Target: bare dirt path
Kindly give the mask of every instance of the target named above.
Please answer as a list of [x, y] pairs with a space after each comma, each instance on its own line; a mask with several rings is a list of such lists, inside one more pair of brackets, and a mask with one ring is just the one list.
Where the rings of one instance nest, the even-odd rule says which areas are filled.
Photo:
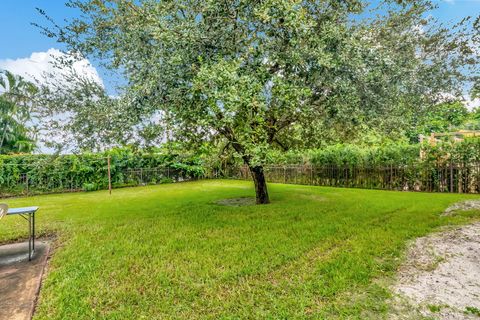
[[[389, 318], [396, 319], [443, 319], [447, 320], [454, 319], [480, 319], [480, 223], [473, 224], [430, 235], [416, 240], [407, 253], [407, 260], [400, 269], [397, 282], [392, 289], [396, 294], [393, 303], [394, 314]], [[463, 210], [477, 209], [472, 207], [472, 203], [468, 203]], [[461, 204], [456, 204], [455, 210], [462, 210]], [[452, 214], [453, 210], [447, 209], [446, 214]]]
[[47, 260], [49, 249], [49, 243], [44, 241], [36, 241], [36, 250], [32, 261], [28, 261], [28, 242], [23, 243], [11, 244], [0, 246], [0, 320], [28, 320], [32, 317], [37, 296], [40, 286], [43, 273]]

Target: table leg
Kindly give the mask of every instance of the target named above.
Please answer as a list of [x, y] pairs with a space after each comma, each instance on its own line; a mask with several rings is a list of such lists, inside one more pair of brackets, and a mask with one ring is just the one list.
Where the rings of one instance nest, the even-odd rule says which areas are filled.
[[32, 234], [31, 236], [32, 228], [32, 216], [30, 213], [28, 216], [29, 232], [29, 237], [28, 241], [29, 247], [28, 258], [29, 256], [29, 261], [31, 261], [31, 240]]
[[35, 251], [35, 212], [33, 212], [32, 215], [33, 220], [32, 235], [33, 236], [32, 239], [32, 248], [34, 253]]

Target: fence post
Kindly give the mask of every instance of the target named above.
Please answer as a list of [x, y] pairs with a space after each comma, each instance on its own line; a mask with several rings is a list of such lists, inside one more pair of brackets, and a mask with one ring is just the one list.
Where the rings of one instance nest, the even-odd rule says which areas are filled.
[[112, 191], [111, 176], [111, 159], [110, 154], [107, 158], [108, 170], [108, 183], [109, 193], [111, 196]]

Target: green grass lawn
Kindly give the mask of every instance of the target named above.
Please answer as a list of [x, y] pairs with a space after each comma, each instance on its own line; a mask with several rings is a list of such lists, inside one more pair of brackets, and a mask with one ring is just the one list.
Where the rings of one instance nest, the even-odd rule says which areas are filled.
[[[6, 200], [10, 206], [41, 206], [37, 219], [38, 230], [44, 234], [57, 234], [56, 247], [42, 291], [35, 319], [284, 319], [325, 318], [358, 319], [382, 317], [388, 312], [387, 300], [390, 294], [387, 286], [400, 262], [409, 239], [430, 233], [442, 225], [466, 223], [480, 216], [480, 212], [470, 212], [451, 217], [440, 217], [440, 213], [453, 202], [478, 196], [343, 189], [274, 184], [270, 184], [271, 204], [262, 206], [226, 207], [214, 203], [220, 199], [253, 195], [253, 186], [250, 182], [214, 180], [114, 190], [110, 197], [106, 191], [86, 193], [52, 195]], [[6, 242], [26, 236], [25, 221], [15, 217], [8, 217], [0, 222], [0, 242]]]

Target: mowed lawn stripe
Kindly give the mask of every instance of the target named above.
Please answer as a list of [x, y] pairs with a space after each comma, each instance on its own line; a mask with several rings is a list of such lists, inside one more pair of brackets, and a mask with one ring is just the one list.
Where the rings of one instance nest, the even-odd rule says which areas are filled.
[[[48, 275], [43, 287], [36, 315], [37, 319], [185, 319], [332, 318], [364, 318], [366, 314], [380, 317], [386, 314], [389, 292], [379, 279], [391, 279], [410, 239], [429, 233], [444, 225], [467, 223], [480, 216], [479, 212], [469, 212], [450, 217], [440, 217], [440, 213], [453, 202], [479, 197], [470, 195], [414, 193], [270, 184], [272, 205], [232, 207], [215, 204], [220, 199], [253, 196], [253, 184], [242, 181], [212, 180], [114, 190], [111, 197], [104, 191], [84, 193], [52, 195], [6, 200], [10, 206], [39, 205], [38, 228], [42, 234], [56, 233], [58, 246], [51, 261]], [[0, 223], [0, 242], [6, 242], [25, 236], [25, 225], [10, 218]]]

